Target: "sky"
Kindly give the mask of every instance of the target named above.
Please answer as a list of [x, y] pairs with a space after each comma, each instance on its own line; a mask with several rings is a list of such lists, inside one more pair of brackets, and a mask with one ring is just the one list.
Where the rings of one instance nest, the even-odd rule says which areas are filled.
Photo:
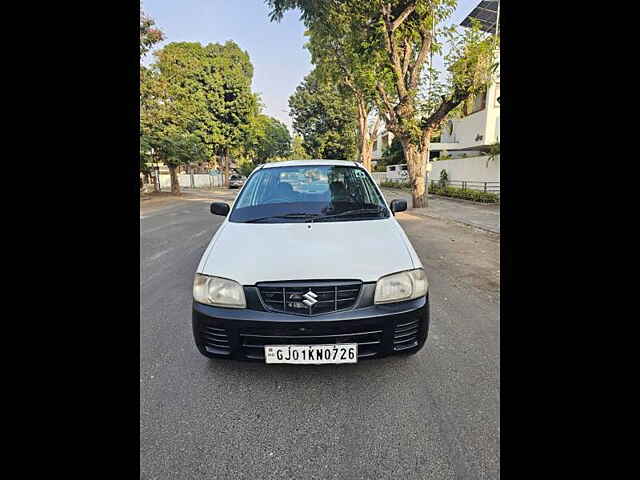
[[[292, 132], [292, 122], [288, 112], [288, 98], [303, 79], [312, 69], [309, 52], [305, 48], [304, 26], [299, 19], [300, 11], [288, 11], [280, 23], [268, 21], [269, 11], [263, 0], [143, 0], [141, 4], [144, 11], [156, 21], [156, 25], [164, 32], [166, 39], [161, 45], [171, 42], [225, 43], [228, 39], [235, 41], [241, 49], [246, 50], [254, 67], [253, 90], [261, 95], [265, 114], [276, 118], [286, 124]], [[480, 0], [460, 0], [456, 11], [449, 21], [459, 23], [478, 4]], [[149, 55], [145, 63], [151, 60], [153, 56]]]

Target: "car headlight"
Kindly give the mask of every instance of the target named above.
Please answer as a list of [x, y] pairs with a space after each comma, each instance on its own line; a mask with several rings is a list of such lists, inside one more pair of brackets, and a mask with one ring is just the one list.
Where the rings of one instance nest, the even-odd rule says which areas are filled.
[[197, 302], [214, 306], [233, 308], [246, 308], [246, 302], [243, 287], [238, 283], [232, 280], [199, 274], [195, 274], [193, 293], [194, 300]]
[[424, 269], [420, 268], [414, 270], [406, 271], [393, 274], [380, 278], [376, 285], [374, 300], [376, 304], [392, 303], [414, 299], [426, 295], [428, 288], [428, 282]]

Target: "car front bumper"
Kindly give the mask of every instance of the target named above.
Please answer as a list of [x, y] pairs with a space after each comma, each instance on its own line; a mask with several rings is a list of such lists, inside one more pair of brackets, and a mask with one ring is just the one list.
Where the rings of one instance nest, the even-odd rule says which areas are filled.
[[233, 309], [208, 306], [194, 302], [192, 319], [195, 342], [199, 351], [207, 357], [224, 358], [264, 362], [264, 345], [302, 345], [350, 343], [358, 343], [358, 360], [382, 357], [398, 353], [414, 353], [423, 347], [427, 338], [430, 319], [428, 295], [414, 300], [394, 304], [374, 305], [347, 311], [329, 313], [310, 317], [246, 309]]

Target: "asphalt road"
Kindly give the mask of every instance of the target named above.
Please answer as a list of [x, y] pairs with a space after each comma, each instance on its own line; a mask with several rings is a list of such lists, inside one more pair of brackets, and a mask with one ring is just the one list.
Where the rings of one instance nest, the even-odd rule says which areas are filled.
[[404, 213], [397, 215], [427, 269], [430, 285], [432, 325], [425, 349], [414, 356], [365, 361], [355, 365], [302, 366], [260, 364], [210, 359], [201, 356], [194, 345], [191, 328], [192, 281], [200, 256], [223, 218], [210, 215], [207, 199], [191, 197], [184, 201], [171, 201], [141, 210], [140, 398], [140, 459], [141, 479], [387, 479], [499, 479], [499, 236], [450, 222]]

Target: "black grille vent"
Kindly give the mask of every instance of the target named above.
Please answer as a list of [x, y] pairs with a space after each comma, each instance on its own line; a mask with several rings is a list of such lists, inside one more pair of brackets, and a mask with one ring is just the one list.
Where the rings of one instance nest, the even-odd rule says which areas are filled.
[[361, 282], [351, 281], [343, 282], [322, 282], [308, 283], [302, 282], [276, 283], [267, 283], [259, 284], [258, 288], [264, 304], [270, 311], [308, 316], [350, 309], [356, 304], [361, 287]]
[[394, 331], [393, 346], [395, 351], [399, 351], [412, 348], [418, 345], [418, 341], [419, 321], [415, 321], [397, 325]]
[[283, 327], [271, 329], [246, 329], [240, 332], [241, 347], [246, 358], [255, 359], [264, 359], [264, 345], [326, 345], [346, 343], [358, 343], [358, 359], [376, 355], [381, 345], [383, 331], [362, 329], [334, 328], [327, 326], [323, 326], [319, 329], [307, 328], [305, 332], [301, 332], [299, 327]]
[[205, 348], [209, 353], [230, 355], [231, 347], [229, 337], [225, 329], [203, 325], [200, 331], [201, 340]]

